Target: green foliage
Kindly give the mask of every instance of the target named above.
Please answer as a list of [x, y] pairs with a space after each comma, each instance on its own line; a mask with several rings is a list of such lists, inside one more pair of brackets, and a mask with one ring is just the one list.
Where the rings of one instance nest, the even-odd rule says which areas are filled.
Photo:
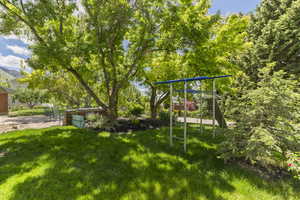
[[287, 154], [288, 162], [287, 160], [289, 172], [290, 170], [294, 175], [294, 177], [300, 180], [300, 152], [288, 152]]
[[[35, 42], [30, 46], [32, 52], [32, 56], [29, 60], [29, 66], [36, 70], [40, 69], [47, 75], [54, 73], [69, 73], [81, 86], [77, 90], [84, 90], [89, 97], [97, 106], [102, 107], [106, 115], [113, 120], [118, 117], [118, 111], [120, 92], [125, 89], [142, 69], [143, 63], [148, 53], [157, 50], [156, 39], [163, 35], [169, 35], [164, 33], [168, 30], [166, 27], [171, 19], [167, 17], [172, 11], [174, 5], [167, 2], [158, 0], [152, 1], [142, 0], [133, 2], [120, 0], [113, 1], [91, 0], [78, 1], [78, 3], [66, 0], [58, 1], [51, 0], [47, 1], [38, 0], [34, 2], [28, 1], [20, 3], [15, 1], [0, 0], [1, 11], [3, 11], [1, 18], [0, 31], [4, 33], [12, 33], [19, 34], [26, 33], [28, 37]], [[175, 1], [189, 7], [193, 6], [191, 3]], [[14, 26], [8, 26], [13, 20], [17, 24]], [[80, 12], [81, 6], [85, 12]], [[69, 86], [73, 85], [71, 80]], [[161, 27], [156, 25], [161, 23]], [[162, 38], [163, 41], [168, 39]], [[67, 80], [71, 79], [69, 76]]]
[[139, 86], [132, 84], [131, 83], [128, 87], [120, 92], [119, 102], [120, 112], [120, 116], [125, 117], [130, 117], [131, 115], [130, 111], [134, 109], [135, 107], [142, 108], [142, 113], [139, 114], [143, 114], [147, 112], [146, 107], [147, 97], [143, 95], [139, 89], [138, 88]]
[[[247, 35], [246, 30], [248, 25], [249, 17], [237, 15], [232, 15], [226, 18], [216, 15], [208, 15], [209, 1], [194, 1], [192, 6], [186, 2], [173, 7], [174, 11], [169, 13], [172, 18], [169, 22], [168, 29], [164, 33], [166, 36], [158, 39], [158, 45], [160, 41], [165, 45], [159, 48], [165, 51], [150, 52], [144, 65], [144, 70], [140, 78], [149, 89], [151, 116], [154, 119], [161, 104], [169, 98], [169, 89], [168, 85], [156, 85], [153, 83], [164, 80], [172, 80], [186, 77], [215, 75], [220, 74], [236, 74], [238, 67], [233, 63], [233, 58], [249, 46], [245, 39]], [[220, 80], [222, 86], [221, 90], [228, 89], [227, 85], [231, 81], [228, 79]], [[168, 39], [170, 36], [172, 40]]]
[[139, 119], [131, 119], [131, 121], [129, 121], [133, 124], [131, 125], [137, 126], [141, 123]]
[[13, 97], [13, 101], [15, 102], [17, 101], [21, 103], [26, 104], [31, 108], [33, 108], [35, 105], [43, 103], [47, 103], [48, 99], [47, 93], [45, 91], [37, 89], [25, 88], [20, 88], [14, 92]]
[[152, 1], [142, 0], [132, 2], [120, 0], [112, 1], [92, 0], [74, 1], [64, 0], [58, 1], [52, 0], [46, 1], [38, 0], [34, 2], [28, 1], [12, 1], [0, 0], [1, 14], [0, 32], [6, 34], [13, 33], [19, 35], [25, 35], [34, 43], [30, 45], [32, 56], [28, 61], [29, 65], [37, 72], [27, 78], [28, 83], [48, 90], [55, 102], [71, 107], [92, 106], [102, 107], [108, 117], [114, 119], [118, 117], [119, 107], [123, 111], [126, 89], [135, 81], [141, 81], [151, 92], [150, 104], [151, 116], [155, 118], [160, 106], [168, 97], [168, 91], [166, 87], [152, 85], [155, 81], [201, 75], [213, 75], [232, 71], [231, 56], [244, 48], [244, 30], [247, 25], [247, 17], [235, 15], [223, 19], [218, 15], [209, 15], [208, 10], [210, 6], [210, 0], [184, 1], [178, 0], [166, 1], [156, 0]]
[[130, 107], [129, 114], [135, 117], [140, 117], [144, 112], [144, 108], [142, 106], [138, 105], [134, 105], [131, 109]]
[[[228, 137], [223, 144], [223, 152], [222, 157], [226, 159], [234, 157], [243, 157], [263, 165], [267, 165], [271, 164], [282, 167], [286, 167], [286, 165], [283, 166], [282, 163], [286, 163], [287, 159], [286, 154], [289, 151], [294, 152], [299, 151], [300, 145], [300, 98], [299, 83], [282, 71], [272, 73], [273, 69], [271, 65], [260, 70], [259, 77], [261, 81], [254, 87], [246, 89], [240, 93], [241, 95], [233, 105], [236, 109], [235, 116], [237, 122], [235, 130], [228, 133]], [[249, 83], [250, 86], [255, 83]]]
[[159, 114], [159, 119], [162, 121], [166, 121], [164, 122], [170, 121], [170, 113], [167, 111], [161, 111]]
[[97, 114], [88, 114], [86, 118], [88, 126], [87, 124], [88, 129], [89, 128], [94, 128], [96, 129], [105, 128], [108, 122], [107, 117], [106, 119], [103, 115]]
[[112, 121], [105, 116], [106, 115], [98, 114], [88, 114], [86, 120], [86, 126], [87, 128], [98, 129], [109, 131], [114, 131], [118, 124], [118, 122], [116, 121]]
[[275, 63], [274, 71], [282, 69], [290, 73], [299, 74], [300, 72], [299, 64], [300, 66], [300, 37], [299, 39], [300, 29], [299, 22], [300, 18], [299, 14], [300, 10], [300, 0], [269, 0], [267, 1], [262, 1], [254, 15], [252, 16], [250, 26], [248, 32], [248, 42], [251, 42], [252, 46], [241, 59], [241, 64], [248, 74], [253, 80], [257, 80], [258, 69], [265, 67], [270, 63]]
[[9, 80], [10, 80], [14, 77], [10, 77], [12, 76], [6, 73], [0, 69], [0, 87], [8, 88], [9, 86]]
[[9, 112], [9, 117], [28, 116], [39, 115], [45, 115], [49, 112], [49, 108], [38, 108], [26, 109], [22, 108], [24, 109], [13, 110], [12, 112]]
[[23, 72], [23, 77], [18, 81], [27, 85], [31, 88], [35, 88], [46, 92], [50, 102], [55, 105], [59, 106], [63, 106], [68, 108], [89, 107], [96, 106], [86, 92], [82, 90], [80, 83], [75, 79], [73, 75], [66, 73], [63, 71], [58, 71], [54, 73], [50, 73], [46, 71], [40, 70], [34, 70], [32, 73]]
[[249, 43], [245, 41], [247, 37], [247, 30], [249, 22], [249, 17], [234, 14], [224, 18], [220, 18], [213, 23], [208, 31], [209, 32], [208, 37], [204, 41], [200, 42], [197, 38], [201, 36], [201, 32], [196, 35], [192, 34], [188, 39], [189, 41], [193, 41], [191, 46], [185, 52], [184, 58], [188, 66], [188, 74], [195, 76], [207, 75], [226, 74], [236, 74], [239, 68], [233, 61], [233, 58], [238, 57], [240, 53], [249, 47]]

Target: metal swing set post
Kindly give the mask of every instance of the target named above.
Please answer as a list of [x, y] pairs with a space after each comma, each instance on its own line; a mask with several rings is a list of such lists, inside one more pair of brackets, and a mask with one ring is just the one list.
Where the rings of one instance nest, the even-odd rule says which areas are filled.
[[213, 117], [212, 115], [213, 119], [213, 134], [215, 138], [216, 135], [215, 125], [216, 115], [216, 94], [215, 83], [215, 79], [212, 79], [213, 84], [212, 93], [213, 102], [212, 109]]
[[170, 145], [172, 148], [173, 144], [173, 99], [172, 101], [173, 97], [173, 86], [171, 82], [170, 87], [170, 137], [169, 135], [170, 139]]
[[[169, 84], [170, 88], [170, 110], [169, 108], [170, 116], [170, 129], [169, 133], [170, 145], [172, 148], [173, 144], [173, 138], [176, 138], [184, 141], [184, 152], [188, 151], [187, 150], [187, 143], [188, 138], [187, 133], [187, 87], [187, 82], [191, 81], [202, 80], [207, 80], [212, 79], [212, 85], [213, 83], [212, 89], [212, 93], [213, 103], [212, 108], [213, 116], [213, 130], [214, 138], [216, 135], [215, 128], [216, 122], [215, 124], [216, 116], [216, 92], [215, 79], [220, 78], [231, 77], [231, 75], [223, 75], [225, 76], [207, 77], [200, 77], [190, 78], [186, 79], [174, 80], [160, 82], [154, 83], [157, 84]], [[184, 132], [184, 138], [180, 138], [173, 136], [173, 108], [174, 110], [173, 101], [173, 83], [177, 83], [175, 82], [184, 82], [184, 129], [183, 134]], [[201, 125], [201, 133], [203, 130], [203, 112], [201, 106], [203, 103], [204, 96], [203, 98], [202, 83], [200, 86], [201, 99], [199, 108], [201, 112], [201, 117], [200, 121]]]

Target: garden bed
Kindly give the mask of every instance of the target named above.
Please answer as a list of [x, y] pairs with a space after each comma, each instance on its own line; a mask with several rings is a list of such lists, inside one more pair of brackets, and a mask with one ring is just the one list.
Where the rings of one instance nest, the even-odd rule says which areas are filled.
[[166, 126], [170, 123], [167, 121], [165, 121], [157, 119], [140, 119], [142, 118], [136, 119], [127, 119], [123, 118], [115, 121], [112, 125], [100, 128], [93, 128], [89, 122], [87, 122], [87, 128], [90, 128], [97, 131], [101, 131], [120, 132], [124, 132], [137, 131], [153, 129], [158, 128], [164, 126]]

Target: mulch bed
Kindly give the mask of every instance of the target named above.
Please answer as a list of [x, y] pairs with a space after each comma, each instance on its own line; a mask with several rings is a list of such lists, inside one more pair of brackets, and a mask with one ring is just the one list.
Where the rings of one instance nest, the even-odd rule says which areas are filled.
[[238, 164], [240, 167], [248, 170], [254, 172], [264, 179], [269, 180], [276, 180], [286, 178], [290, 178], [291, 176], [289, 172], [285, 169], [278, 167], [270, 165], [268, 166], [264, 166], [257, 164], [252, 164], [248, 161], [240, 159], [238, 160], [232, 160], [228, 163], [231, 163]]
[[90, 128], [97, 131], [101, 131], [120, 132], [141, 131], [144, 130], [155, 129], [163, 126], [167, 126], [169, 123], [168, 121], [164, 121], [156, 119], [118, 119], [114, 124], [112, 127], [100, 128], [94, 129], [96, 128]]

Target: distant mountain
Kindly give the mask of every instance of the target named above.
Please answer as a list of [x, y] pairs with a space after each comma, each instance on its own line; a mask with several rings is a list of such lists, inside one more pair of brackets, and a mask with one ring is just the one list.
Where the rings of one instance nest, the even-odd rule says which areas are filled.
[[8, 74], [12, 77], [9, 77], [9, 79], [10, 81], [13, 76], [13, 79], [21, 78], [22, 76], [20, 72], [16, 70], [7, 68], [5, 67], [1, 67], [0, 65], [0, 73], [2, 74], [6, 73], [4, 74]]
[[22, 87], [26, 87], [26, 84], [23, 84], [19, 83], [17, 79], [22, 77], [21, 73], [18, 71], [13, 69], [9, 69], [5, 67], [0, 67], [0, 80], [3, 81], [7, 81], [9, 89], [13, 91], [17, 89], [18, 88]]

